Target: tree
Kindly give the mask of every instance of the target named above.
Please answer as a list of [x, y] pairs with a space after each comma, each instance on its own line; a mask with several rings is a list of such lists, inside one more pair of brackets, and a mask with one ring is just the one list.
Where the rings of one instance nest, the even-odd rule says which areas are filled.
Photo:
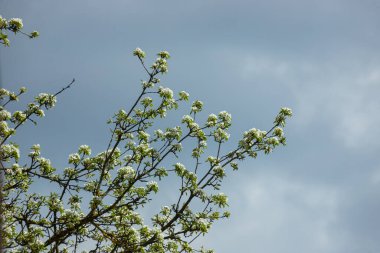
[[[108, 121], [111, 129], [109, 143], [103, 152], [93, 155], [89, 146], [81, 145], [77, 152], [68, 156], [69, 167], [62, 170], [54, 168], [49, 159], [42, 157], [39, 144], [33, 145], [28, 156], [28, 164], [20, 165], [20, 154], [18, 144], [11, 142], [11, 138], [28, 121], [36, 123], [38, 118], [45, 115], [44, 111], [54, 107], [58, 96], [71, 86], [73, 82], [55, 94], [40, 93], [25, 109], [11, 112], [7, 109], [10, 103], [15, 103], [27, 90], [22, 88], [16, 93], [0, 88], [0, 98], [3, 103], [0, 109], [0, 151], [1, 171], [4, 176], [2, 188], [3, 248], [10, 252], [78, 252], [86, 244], [85, 252], [214, 252], [203, 248], [195, 249], [191, 244], [196, 238], [207, 233], [215, 221], [229, 217], [227, 198], [220, 190], [223, 179], [230, 171], [238, 169], [238, 162], [248, 157], [255, 157], [261, 152], [268, 154], [277, 146], [286, 144], [283, 129], [286, 118], [292, 115], [291, 109], [282, 107], [269, 131], [263, 131], [253, 128], [245, 132], [235, 148], [224, 153], [222, 147], [229, 139], [228, 129], [231, 125], [231, 115], [224, 111], [216, 115], [211, 113], [205, 122], [196, 123], [196, 116], [202, 111], [203, 103], [197, 99], [192, 103], [188, 115], [184, 115], [178, 125], [164, 130], [156, 129], [154, 123], [184, 102], [189, 100], [189, 94], [183, 90], [175, 97], [172, 90], [163, 86], [155, 87], [161, 82], [159, 76], [168, 72], [169, 53], [165, 51], [159, 52], [157, 60], [149, 67], [144, 61], [145, 52], [138, 48], [133, 51], [146, 73], [146, 80], [141, 82], [140, 92], [128, 111], [120, 110]], [[168, 177], [178, 178], [179, 186], [177, 200], [164, 206], [147, 223], [142, 220], [141, 211], [159, 189], [159, 182]], [[52, 185], [57, 191], [47, 194], [38, 194], [30, 190], [32, 185], [41, 182]], [[190, 167], [176, 161], [180, 157], [183, 147], [190, 148], [193, 163]], [[13, 32], [17, 29], [5, 20], [6, 24], [1, 26]], [[215, 147], [215, 153], [211, 153], [207, 147]]]

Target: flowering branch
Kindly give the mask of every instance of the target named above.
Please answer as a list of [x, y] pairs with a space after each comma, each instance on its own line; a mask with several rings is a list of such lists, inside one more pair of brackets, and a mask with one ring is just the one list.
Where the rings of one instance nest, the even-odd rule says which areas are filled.
[[[29, 251], [34, 252], [76, 252], [84, 242], [93, 242], [92, 248], [88, 248], [86, 252], [213, 252], [202, 248], [198, 249], [192, 246], [192, 242], [209, 231], [215, 221], [229, 217], [227, 196], [220, 191], [223, 180], [230, 171], [237, 170], [239, 162], [249, 157], [255, 158], [261, 152], [269, 155], [278, 145], [286, 145], [283, 130], [286, 119], [293, 114], [289, 108], [282, 108], [268, 131], [263, 131], [253, 128], [245, 132], [235, 148], [225, 152], [225, 144], [230, 138], [231, 115], [225, 111], [215, 114], [210, 114], [205, 122], [196, 123], [195, 118], [203, 109], [203, 102], [196, 100], [192, 102], [188, 114], [184, 115], [177, 126], [164, 129], [156, 129], [154, 123], [160, 119], [164, 119], [169, 112], [178, 108], [180, 103], [189, 101], [189, 94], [182, 90], [176, 97], [172, 90], [164, 86], [154, 87], [161, 82], [158, 77], [168, 72], [169, 52], [163, 51], [158, 53], [158, 57], [149, 68], [144, 64], [145, 52], [138, 48], [133, 53], [139, 60], [147, 74], [146, 81], [142, 81], [140, 93], [127, 111], [120, 109], [108, 122], [111, 126], [112, 131], [105, 150], [98, 154], [92, 155], [90, 146], [81, 145], [75, 153], [68, 155], [68, 167], [61, 169], [54, 168], [49, 160], [41, 156], [41, 147], [37, 144], [32, 146], [29, 155], [29, 165], [20, 166], [19, 162], [20, 154], [17, 144], [9, 142], [9, 138], [15, 134], [15, 130], [33, 116], [45, 116], [42, 108], [49, 109], [55, 106], [57, 96], [70, 87], [74, 81], [53, 95], [42, 93], [24, 110], [11, 113], [3, 106], [0, 111], [0, 161], [10, 165], [1, 167], [4, 178], [2, 211], [4, 209], [4, 248], [11, 252]], [[159, 191], [159, 186], [165, 178], [177, 179], [179, 185], [176, 200], [163, 206], [150, 218], [150, 222], [145, 222], [141, 214], [143, 209]], [[38, 182], [50, 183], [56, 191], [48, 194], [38, 194], [30, 190], [32, 185]], [[6, 101], [5, 105], [17, 101], [19, 96], [27, 90], [23, 88], [18, 94], [0, 88], [0, 99]], [[179, 161], [183, 147], [190, 148], [194, 166], [187, 166]], [[208, 147], [215, 147], [215, 152], [208, 151]]]
[[9, 42], [8, 36], [5, 32], [5, 31], [9, 31], [15, 33], [15, 34], [20, 33], [30, 38], [35, 38], [39, 36], [39, 32], [35, 31], [34, 31], [30, 33], [26, 33], [22, 31], [23, 25], [23, 21], [19, 18], [12, 18], [8, 20], [7, 20], [0, 15], [0, 43], [4, 45], [5, 46], [9, 46], [10, 44], [10, 40]]

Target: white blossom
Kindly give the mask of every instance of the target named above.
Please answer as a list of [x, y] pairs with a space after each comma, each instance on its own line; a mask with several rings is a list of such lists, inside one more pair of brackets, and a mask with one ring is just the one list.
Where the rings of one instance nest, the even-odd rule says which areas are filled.
[[136, 56], [138, 56], [140, 58], [144, 58], [145, 56], [145, 52], [139, 48], [137, 48], [133, 51], [133, 55]]

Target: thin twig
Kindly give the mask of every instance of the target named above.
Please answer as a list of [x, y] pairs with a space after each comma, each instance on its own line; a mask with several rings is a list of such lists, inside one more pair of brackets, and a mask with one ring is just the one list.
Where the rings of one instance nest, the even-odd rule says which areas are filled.
[[67, 89], [69, 89], [74, 82], [75, 82], [75, 78], [74, 77], [70, 84], [63, 88], [52, 96], [55, 97], [57, 96]]

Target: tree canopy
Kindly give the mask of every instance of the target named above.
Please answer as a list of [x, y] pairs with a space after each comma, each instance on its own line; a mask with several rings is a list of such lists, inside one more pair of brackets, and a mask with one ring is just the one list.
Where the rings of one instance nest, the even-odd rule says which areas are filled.
[[[11, 111], [9, 107], [15, 108], [27, 89], [23, 87], [16, 92], [0, 88], [0, 136], [1, 188], [2, 248], [8, 252], [176, 252], [214, 252], [205, 248], [193, 247], [192, 241], [207, 233], [215, 221], [229, 217], [227, 197], [221, 190], [223, 180], [232, 170], [238, 170], [238, 163], [247, 158], [255, 158], [261, 153], [268, 154], [279, 145], [285, 145], [284, 127], [286, 119], [293, 114], [289, 108], [281, 108], [272, 125], [267, 131], [252, 128], [243, 133], [235, 148], [225, 151], [224, 147], [230, 136], [228, 132], [231, 125], [231, 115], [225, 111], [208, 115], [207, 120], [199, 122], [196, 117], [203, 112], [203, 101], [191, 101], [188, 111], [176, 125], [163, 129], [156, 128], [155, 122], [189, 101], [189, 93], [182, 91], [175, 95], [171, 89], [162, 85], [160, 77], [168, 72], [169, 52], [160, 51], [152, 64], [146, 64], [144, 51], [137, 47], [133, 53], [146, 73], [146, 77], [136, 88], [139, 92], [128, 110], [119, 109], [108, 122], [111, 130], [109, 141], [103, 152], [92, 154], [89, 145], [81, 145], [76, 152], [68, 156], [68, 168], [56, 168], [48, 158], [42, 156], [43, 147], [37, 144], [33, 145], [27, 155], [20, 154], [19, 147], [11, 138], [29, 122], [36, 124], [39, 119], [45, 116], [45, 112], [54, 107], [60, 94], [70, 88], [74, 81], [54, 94], [41, 93], [24, 108]], [[178, 182], [176, 201], [167, 203], [148, 220], [143, 220], [142, 211], [158, 192], [163, 179], [168, 177]], [[0, 42], [6, 46], [10, 44], [6, 32], [22, 33], [22, 19], [6, 20], [0, 16]], [[45, 194], [33, 192], [33, 185], [42, 183], [54, 191]], [[191, 150], [192, 163], [188, 165], [180, 161], [181, 151]], [[32, 38], [38, 36], [38, 31], [26, 35]]]

